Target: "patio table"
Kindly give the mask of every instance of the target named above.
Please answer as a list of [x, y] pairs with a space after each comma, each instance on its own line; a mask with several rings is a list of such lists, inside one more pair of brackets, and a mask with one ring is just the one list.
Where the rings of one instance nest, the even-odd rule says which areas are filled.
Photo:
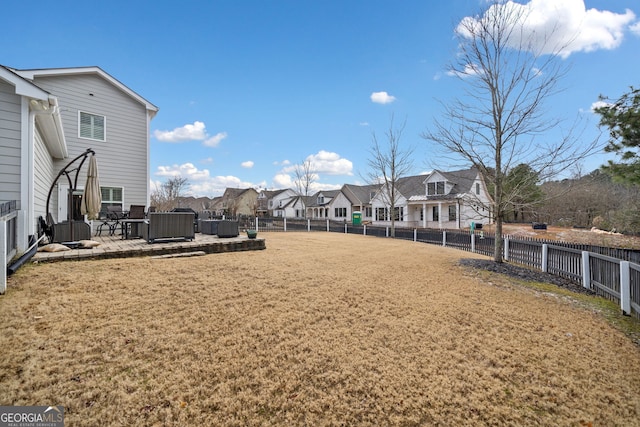
[[141, 238], [142, 234], [140, 229], [140, 225], [145, 223], [149, 220], [143, 219], [124, 219], [120, 220], [122, 233], [122, 239]]

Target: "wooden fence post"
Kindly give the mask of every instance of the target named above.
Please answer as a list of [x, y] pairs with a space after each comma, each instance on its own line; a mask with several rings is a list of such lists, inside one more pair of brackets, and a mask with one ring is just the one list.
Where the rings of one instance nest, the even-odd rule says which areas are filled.
[[474, 253], [475, 253], [475, 234], [471, 234], [471, 252]]
[[363, 235], [367, 236], [366, 235], [366, 227], [367, 229], [366, 223], [363, 227]]
[[347, 224], [345, 221], [344, 228], [344, 233], [347, 234], [348, 232]]
[[442, 230], [443, 235], [442, 246], [445, 246], [446, 248], [446, 230]]
[[583, 283], [583, 287], [587, 289], [591, 289], [591, 280], [589, 256], [589, 252], [587, 251], [582, 251], [582, 261]]
[[417, 242], [417, 229], [414, 228], [414, 233], [413, 231], [414, 236], [413, 238], [414, 242]]
[[542, 263], [541, 267], [542, 271], [546, 273], [548, 270], [548, 245], [543, 243], [542, 248]]
[[287, 230], [287, 218], [285, 215], [284, 219], [283, 226], [285, 233]]
[[631, 313], [630, 285], [630, 265], [629, 261], [620, 261], [620, 301], [621, 307], [623, 314], [627, 315]]
[[310, 226], [310, 219], [307, 219], [307, 231], [309, 232], [311, 231]]

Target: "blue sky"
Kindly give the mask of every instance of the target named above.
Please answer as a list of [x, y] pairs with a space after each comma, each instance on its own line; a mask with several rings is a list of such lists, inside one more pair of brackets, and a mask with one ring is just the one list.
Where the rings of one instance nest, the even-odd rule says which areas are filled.
[[[158, 183], [178, 174], [188, 178], [193, 196], [220, 196], [226, 187], [294, 188], [292, 166], [309, 159], [318, 173], [315, 189], [339, 188], [344, 183], [364, 184], [373, 132], [383, 140], [393, 114], [397, 123], [407, 120], [401, 143], [415, 148], [415, 174], [439, 165], [432, 146], [419, 136], [442, 116], [442, 105], [462, 89], [462, 82], [445, 72], [457, 53], [454, 29], [463, 17], [476, 15], [486, 0], [425, 1], [340, 0], [166, 1], [51, 2], [39, 1], [5, 3], [0, 20], [0, 64], [19, 69], [98, 66], [161, 109], [151, 123], [151, 180]], [[632, 86], [640, 87], [640, 4], [635, 0], [522, 0], [547, 27], [555, 25], [577, 35], [565, 59], [571, 70], [561, 82], [563, 92], [548, 101], [550, 114], [567, 119], [568, 127], [577, 116], [583, 120], [585, 142], [598, 136], [597, 118], [589, 111], [600, 93], [616, 98]], [[590, 158], [581, 166], [588, 173], [609, 158], [602, 155]]]

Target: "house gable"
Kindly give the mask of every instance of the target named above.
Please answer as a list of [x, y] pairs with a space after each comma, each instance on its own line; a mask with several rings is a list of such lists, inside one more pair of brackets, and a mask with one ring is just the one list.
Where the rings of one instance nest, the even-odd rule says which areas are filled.
[[104, 71], [99, 67], [95, 66], [89, 67], [54, 68], [48, 69], [27, 69], [21, 70], [15, 69], [13, 71], [26, 79], [33, 81], [47, 77], [59, 77], [63, 76], [67, 77], [71, 76], [92, 75], [98, 76], [123, 93], [132, 99], [144, 106], [150, 115], [150, 119], [153, 118], [158, 111], [158, 108], [109, 74]]

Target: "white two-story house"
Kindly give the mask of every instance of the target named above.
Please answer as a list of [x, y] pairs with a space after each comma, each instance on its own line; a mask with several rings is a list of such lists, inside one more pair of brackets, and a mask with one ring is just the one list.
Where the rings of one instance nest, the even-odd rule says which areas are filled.
[[[446, 172], [437, 170], [425, 175], [406, 177], [399, 180], [396, 186], [397, 190], [395, 206], [395, 225], [399, 227], [413, 227], [455, 229], [468, 228], [472, 223], [481, 224], [489, 224], [493, 222], [490, 206], [491, 199], [485, 183], [477, 169], [472, 168], [463, 170]], [[372, 201], [372, 205], [375, 225], [388, 225], [391, 220], [390, 204], [385, 192], [385, 187], [382, 187]]]
[[314, 219], [327, 219], [341, 221], [351, 221], [352, 205], [350, 200], [343, 194], [341, 190], [322, 190], [307, 199], [306, 210], [307, 214], [307, 218]]

